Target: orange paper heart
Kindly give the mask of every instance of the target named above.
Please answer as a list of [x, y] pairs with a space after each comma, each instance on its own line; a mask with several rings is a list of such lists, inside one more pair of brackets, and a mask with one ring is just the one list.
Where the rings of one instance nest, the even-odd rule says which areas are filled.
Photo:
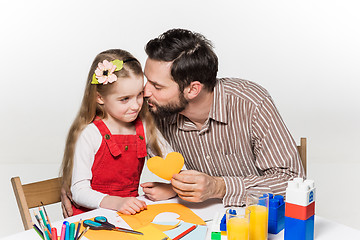
[[175, 174], [179, 173], [182, 168], [184, 164], [184, 159], [182, 155], [180, 153], [176, 152], [171, 152], [166, 156], [165, 161], [162, 157], [157, 156], [150, 158], [147, 162], [148, 169], [152, 172], [159, 177], [164, 179], [167, 180], [171, 180], [172, 176]]

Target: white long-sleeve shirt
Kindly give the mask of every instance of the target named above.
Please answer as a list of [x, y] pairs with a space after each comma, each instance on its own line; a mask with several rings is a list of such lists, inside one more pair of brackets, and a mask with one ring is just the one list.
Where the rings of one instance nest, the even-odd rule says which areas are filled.
[[[92, 173], [91, 169], [93, 165], [95, 156], [101, 145], [102, 141], [102, 136], [95, 124], [91, 123], [83, 130], [78, 139], [75, 147], [73, 171], [72, 176], [71, 191], [73, 199], [77, 204], [90, 209], [99, 208], [101, 201], [107, 194], [96, 191], [91, 188], [90, 182], [92, 178]], [[171, 147], [158, 130], [157, 129], [158, 142], [164, 157], [169, 153], [173, 151]], [[149, 157], [155, 156], [147, 143], [147, 152]], [[143, 121], [145, 133], [146, 131], [146, 126]], [[145, 135], [146, 141], [149, 137]]]

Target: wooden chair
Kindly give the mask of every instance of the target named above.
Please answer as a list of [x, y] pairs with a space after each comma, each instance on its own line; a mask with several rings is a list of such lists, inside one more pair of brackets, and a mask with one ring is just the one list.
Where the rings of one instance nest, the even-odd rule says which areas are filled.
[[60, 195], [61, 183], [61, 178], [55, 178], [43, 181], [36, 182], [27, 184], [22, 184], [19, 177], [12, 177], [11, 180], [12, 185], [19, 209], [25, 230], [31, 229], [33, 227], [30, 213], [29, 209], [36, 207], [41, 206], [41, 201], [45, 206], [47, 205], [59, 202], [61, 201]]
[[301, 138], [300, 141], [300, 145], [298, 146], [297, 147], [302, 163], [305, 171], [305, 174], [307, 174], [307, 155], [306, 157], [307, 151], [307, 139], [305, 138]]

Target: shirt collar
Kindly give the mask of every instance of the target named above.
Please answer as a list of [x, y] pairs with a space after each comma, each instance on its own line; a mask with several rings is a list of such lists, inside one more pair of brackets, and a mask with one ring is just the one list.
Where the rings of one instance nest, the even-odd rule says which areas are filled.
[[214, 96], [211, 111], [210, 109], [209, 118], [210, 118], [216, 121], [221, 122], [226, 124], [228, 121], [227, 111], [226, 104], [226, 96], [223, 84], [223, 81], [220, 79], [218, 79], [216, 84], [214, 88]]

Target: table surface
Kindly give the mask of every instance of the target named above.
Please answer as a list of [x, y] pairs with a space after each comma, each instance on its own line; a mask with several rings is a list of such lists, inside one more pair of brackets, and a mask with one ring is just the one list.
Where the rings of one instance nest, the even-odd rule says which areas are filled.
[[[326, 219], [319, 216], [315, 215], [315, 240], [336, 240], [340, 239], [353, 240], [360, 240], [360, 231]], [[220, 200], [209, 200], [202, 203], [192, 203], [184, 201], [178, 198], [174, 198], [166, 201], [153, 202], [140, 195], [139, 199], [146, 201], [147, 204], [172, 203], [179, 203], [188, 207], [205, 221], [207, 222], [208, 230], [206, 240], [210, 239], [211, 229], [213, 219], [216, 214], [223, 214], [225, 210]], [[91, 211], [65, 219], [70, 222], [76, 222], [82, 219], [86, 219], [101, 215], [106, 216], [109, 220], [111, 222], [118, 226], [130, 228], [116, 213], [115, 211], [104, 209], [96, 209]], [[36, 232], [32, 229], [30, 230], [24, 231], [1, 239], [4, 240], [13, 240], [36, 239], [40, 239]], [[284, 231], [282, 231], [277, 235], [269, 234], [268, 239], [271, 240], [284, 240]], [[60, 232], [62, 221], [53, 223], [53, 226], [57, 228], [58, 232]], [[222, 235], [222, 240], [226, 239], [226, 237]], [[86, 240], [85, 235], [81, 240]]]

